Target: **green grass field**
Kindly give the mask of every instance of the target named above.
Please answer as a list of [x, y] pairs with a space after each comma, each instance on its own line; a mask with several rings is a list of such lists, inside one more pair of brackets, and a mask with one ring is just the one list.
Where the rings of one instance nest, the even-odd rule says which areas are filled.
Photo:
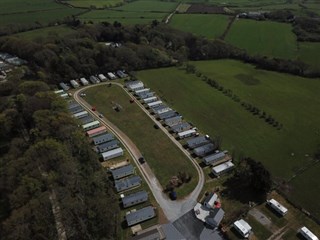
[[204, 36], [208, 38], [218, 38], [223, 34], [227, 27], [229, 21], [229, 17], [225, 15], [203, 14], [175, 14], [170, 22], [170, 26], [186, 32], [189, 32], [200, 36]]
[[296, 37], [292, 31], [292, 27], [288, 24], [265, 21], [256, 21], [250, 20], [240, 19], [235, 21], [232, 26], [226, 37], [226, 41], [240, 48], [245, 49], [251, 54], [256, 54], [282, 58], [289, 59], [295, 58], [297, 53]]
[[59, 4], [58, 4], [53, 0], [27, 0], [29, 1], [21, 0], [1, 0], [0, 3], [0, 14], [20, 13], [25, 12], [38, 11], [52, 9], [64, 8], [65, 7]]
[[70, 0], [66, 1], [62, 1], [69, 4], [75, 7], [94, 8], [104, 8], [116, 6], [118, 4], [124, 3], [123, 2], [123, 0]]
[[115, 21], [121, 22], [121, 23], [130, 25], [135, 24], [140, 24], [149, 23], [155, 20], [161, 21], [165, 16], [166, 15], [165, 13], [137, 12], [127, 12], [108, 10], [97, 10], [95, 11], [91, 11], [87, 13], [82, 15], [79, 17], [82, 21], [86, 21], [101, 22], [106, 21], [112, 23]]
[[302, 42], [300, 43], [299, 44], [299, 55], [298, 59], [299, 59], [305, 62], [311, 66], [312, 68], [319, 69], [320, 67], [320, 55], [319, 57], [320, 49], [320, 43], [314, 42]]
[[[193, 63], [203, 73], [230, 89], [242, 99], [262, 109], [283, 124], [283, 130], [276, 130], [262, 120], [246, 111], [238, 104], [214, 89], [198, 78], [181, 70], [174, 68], [142, 71], [138, 73], [138, 77], [159, 94], [160, 97], [206, 134], [213, 136], [221, 136], [223, 148], [238, 156], [249, 156], [263, 163], [271, 172], [275, 178], [288, 179], [297, 173], [300, 168], [312, 162], [311, 155], [319, 148], [320, 120], [320, 113], [319, 109], [320, 103], [319, 94], [320, 88], [319, 79], [307, 79], [290, 75], [256, 69], [250, 65], [235, 61], [226, 60], [206, 61]], [[320, 188], [313, 180], [318, 178], [314, 171], [308, 170], [304, 176], [298, 176], [292, 183], [292, 190], [289, 194], [299, 204], [309, 203], [305, 207], [311, 211], [317, 211], [320, 207]], [[250, 79], [254, 76], [254, 85], [242, 79], [246, 76]], [[296, 193], [306, 197], [303, 203]], [[296, 184], [303, 177], [303, 186]]]
[[[123, 132], [127, 134], [130, 138], [137, 146], [142, 153], [163, 187], [165, 187], [168, 183], [171, 177], [177, 175], [179, 171], [185, 171], [192, 174], [192, 181], [177, 189], [178, 196], [182, 197], [193, 191], [197, 183], [198, 177], [196, 170], [190, 161], [184, 155], [168, 138], [162, 131], [153, 127], [154, 123], [136, 104], [129, 104], [130, 97], [119, 86], [113, 86], [109, 89], [106, 85], [101, 87], [91, 88], [86, 91], [87, 96], [86, 99], [89, 103], [96, 106], [99, 112], [100, 112], [109, 120], [118, 126]], [[119, 112], [114, 111], [112, 107], [113, 106], [112, 101], [113, 101], [121, 105], [123, 109]]]
[[116, 10], [120, 10], [128, 12], [132, 11], [135, 12], [172, 12], [178, 5], [178, 3], [174, 2], [154, 1], [150, 1], [138, 0], [124, 5], [120, 7], [115, 8]]

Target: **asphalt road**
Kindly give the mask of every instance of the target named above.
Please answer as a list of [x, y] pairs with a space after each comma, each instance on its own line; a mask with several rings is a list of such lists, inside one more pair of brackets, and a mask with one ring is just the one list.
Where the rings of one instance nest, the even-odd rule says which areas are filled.
[[[170, 200], [167, 195], [163, 193], [163, 189], [147, 162], [141, 165], [138, 160], [142, 155], [136, 145], [131, 141], [129, 137], [106, 118], [99, 118], [98, 113], [91, 110], [91, 106], [80, 96], [80, 93], [89, 88], [95, 87], [99, 85], [101, 86], [109, 84], [110, 82], [105, 82], [103, 83], [86, 86], [75, 91], [73, 95], [74, 100], [84, 107], [89, 112], [94, 116], [111, 132], [120, 140], [131, 156], [142, 174], [160, 207], [161, 207], [165, 215], [169, 221], [174, 221], [182, 216], [193, 208], [204, 184], [205, 177], [201, 168], [197, 163], [190, 155], [172, 135], [168, 133], [166, 129], [162, 125], [158, 124], [160, 128], [169, 138], [186, 156], [193, 164], [198, 173], [199, 179], [196, 187], [193, 192], [183, 199], [174, 201]], [[156, 123], [159, 122], [152, 116], [151, 116], [141, 103], [135, 99], [136, 104]], [[124, 89], [122, 84], [118, 83], [111, 83], [112, 84], [122, 88], [132, 99], [134, 97], [125, 89]]]

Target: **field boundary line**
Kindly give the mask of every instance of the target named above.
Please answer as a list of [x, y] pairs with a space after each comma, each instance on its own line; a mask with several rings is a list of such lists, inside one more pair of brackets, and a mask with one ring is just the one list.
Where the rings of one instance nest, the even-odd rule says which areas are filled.
[[232, 17], [229, 22], [225, 30], [221, 36], [219, 37], [220, 39], [224, 40], [232, 26], [234, 22], [237, 18], [236, 14], [235, 16]]

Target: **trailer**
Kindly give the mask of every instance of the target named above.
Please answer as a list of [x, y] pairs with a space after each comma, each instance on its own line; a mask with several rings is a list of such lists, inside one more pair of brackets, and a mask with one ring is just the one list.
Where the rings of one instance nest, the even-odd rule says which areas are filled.
[[269, 199], [271, 200], [267, 200], [267, 204], [278, 213], [283, 216], [288, 212], [288, 209], [286, 208], [277, 201], [274, 199]]
[[74, 80], [71, 80], [70, 83], [71, 84], [73, 88], [78, 88], [80, 86], [78, 82]]
[[92, 129], [88, 131], [87, 132], [86, 134], [90, 137], [94, 137], [106, 132], [107, 131], [105, 126], [100, 126], [100, 127]]
[[80, 82], [83, 83], [81, 84], [85, 86], [89, 84], [88, 80], [85, 78], [80, 78]]
[[86, 131], [96, 128], [100, 126], [100, 122], [98, 121], [93, 121], [93, 122], [82, 125], [83, 130]]
[[73, 114], [74, 117], [78, 119], [88, 116], [90, 114], [86, 111], [83, 111]]
[[228, 162], [223, 163], [212, 168], [212, 174], [216, 176], [217, 177], [233, 169], [234, 167], [234, 163], [233, 165], [232, 161], [228, 161]]
[[181, 139], [182, 139], [196, 135], [196, 133], [197, 133], [195, 129], [191, 129], [183, 132], [178, 133], [178, 138]]
[[103, 82], [108, 80], [106, 76], [102, 74], [99, 74], [98, 76], [101, 81]]
[[121, 156], [123, 156], [124, 152], [122, 148], [120, 147], [106, 152], [104, 152], [101, 154], [104, 161], [105, 161]]

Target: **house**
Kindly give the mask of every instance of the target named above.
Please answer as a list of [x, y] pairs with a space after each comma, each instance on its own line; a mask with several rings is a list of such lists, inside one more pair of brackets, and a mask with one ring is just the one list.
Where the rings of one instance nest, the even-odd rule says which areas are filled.
[[193, 149], [203, 145], [207, 144], [211, 142], [210, 139], [209, 139], [205, 136], [199, 136], [195, 137], [187, 141], [187, 144], [188, 148]]
[[65, 99], [68, 98], [69, 98], [69, 94], [68, 93], [64, 93], [59, 96]]
[[174, 117], [168, 118], [164, 120], [165, 125], [169, 126], [170, 127], [171, 127], [182, 122], [182, 116], [176, 116]]
[[145, 103], [149, 103], [157, 101], [158, 98], [154, 96], [151, 97], [143, 99], [144, 104]]
[[109, 141], [101, 144], [97, 146], [97, 148], [99, 152], [100, 153], [111, 150], [117, 148], [118, 148], [118, 144], [119, 144], [118, 140], [114, 140], [116, 139]]
[[105, 126], [101, 126], [96, 128], [95, 128], [88, 131], [86, 132], [88, 133], [86, 133], [88, 137], [94, 137], [106, 132], [107, 130]]
[[95, 121], [82, 125], [82, 129], [85, 131], [86, 131], [96, 128], [100, 126], [100, 122], [98, 121]]
[[173, 110], [169, 110], [169, 111], [159, 114], [158, 115], [157, 117], [162, 120], [166, 120], [165, 119], [174, 117], [179, 115], [178, 113]]
[[307, 228], [308, 227], [302, 226], [304, 227], [300, 228], [298, 232], [307, 240], [318, 240], [320, 239]]
[[154, 107], [159, 106], [162, 104], [162, 101], [159, 100], [159, 101], [152, 102], [147, 104], [147, 107], [150, 108]]
[[130, 207], [147, 201], [148, 199], [148, 193], [145, 191], [141, 191], [125, 196], [122, 199], [122, 203], [124, 208]]
[[78, 88], [80, 86], [78, 82], [74, 80], [71, 80], [70, 83], [71, 84], [73, 88]]
[[218, 177], [219, 176], [233, 169], [234, 165], [231, 160], [227, 162], [223, 163], [212, 168], [212, 174], [213, 174]]
[[239, 220], [233, 223], [234, 228], [240, 233], [242, 237], [248, 238], [252, 230], [251, 226], [245, 221], [242, 219]]
[[177, 133], [188, 130], [193, 127], [188, 123], [186, 122], [182, 122], [182, 123], [172, 126], [170, 129], [172, 132]]
[[122, 148], [120, 146], [119, 148], [113, 149], [109, 151], [105, 152], [102, 153], [102, 157], [104, 161], [106, 161], [117, 157], [122, 156], [124, 152]]
[[212, 193], [209, 193], [207, 197], [205, 199], [203, 205], [209, 209], [214, 208], [215, 201], [216, 202], [218, 199], [218, 195], [216, 193], [210, 192]]
[[129, 176], [133, 174], [134, 174], [134, 168], [132, 164], [127, 164], [129, 165], [126, 165], [122, 167], [116, 168], [111, 170], [111, 174], [112, 174], [114, 180], [117, 180], [121, 178]]
[[117, 79], [117, 77], [114, 73], [110, 72], [107, 73], [108, 78], [112, 80]]
[[93, 142], [95, 146], [96, 145], [104, 143], [110, 141], [114, 139], [114, 135], [110, 133], [106, 133], [104, 134], [103, 134], [93, 138]]
[[59, 82], [59, 86], [65, 91], [67, 91], [71, 88], [64, 83], [62, 81], [60, 84]]
[[208, 144], [198, 147], [194, 149], [193, 148], [193, 152], [196, 156], [201, 157], [202, 157], [211, 152], [214, 151], [215, 147], [213, 143], [208, 143]]
[[87, 116], [82, 118], [77, 119], [82, 123], [82, 125], [95, 121], [95, 119], [90, 115]]
[[204, 157], [202, 161], [204, 164], [208, 166], [209, 165], [213, 165], [213, 166], [223, 162], [228, 160], [227, 159], [226, 157], [228, 152], [229, 151], [225, 151], [221, 152], [217, 152], [215, 153]]
[[141, 179], [139, 176], [132, 176], [130, 177], [118, 180], [115, 180], [115, 187], [117, 192], [119, 192], [127, 190], [140, 185], [142, 180]]
[[286, 208], [277, 201], [274, 199], [269, 199], [271, 200], [267, 200], [267, 204], [278, 213], [283, 216], [288, 212], [288, 209]]
[[147, 220], [152, 218], [155, 217], [155, 212], [153, 207], [151, 206], [149, 206], [135, 211], [131, 211], [130, 213], [125, 216], [128, 226], [131, 226]]
[[100, 74], [99, 73], [98, 78], [103, 82], [108, 80], [106, 76], [102, 74]]
[[188, 130], [178, 133], [178, 138], [181, 139], [182, 139], [193, 136], [197, 133], [195, 129], [191, 129], [189, 130]]
[[80, 78], [80, 82], [83, 83], [81, 84], [85, 86], [89, 84], [88, 80], [85, 78]]
[[78, 119], [81, 118], [88, 116], [90, 114], [86, 111], [83, 111], [73, 114], [74, 117]]
[[211, 209], [208, 216], [206, 218], [206, 223], [212, 227], [215, 228], [219, 227], [220, 224], [223, 218], [225, 213], [223, 209], [221, 208], [213, 208], [215, 209]]

